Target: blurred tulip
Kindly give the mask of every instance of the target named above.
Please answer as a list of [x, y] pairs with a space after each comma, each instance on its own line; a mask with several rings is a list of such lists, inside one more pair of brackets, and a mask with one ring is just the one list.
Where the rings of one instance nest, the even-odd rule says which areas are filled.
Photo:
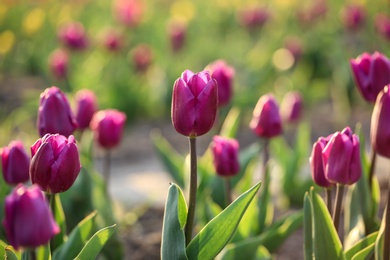
[[360, 28], [361, 28], [365, 21], [365, 11], [361, 6], [357, 5], [348, 5], [342, 10], [341, 14], [341, 18], [344, 25], [346, 29], [352, 30], [356, 30]]
[[214, 164], [217, 174], [222, 177], [228, 177], [235, 176], [239, 172], [240, 168], [238, 152], [239, 152], [239, 144], [236, 139], [231, 139], [220, 136], [214, 136], [211, 148], [214, 156]]
[[300, 39], [296, 37], [290, 37], [285, 40], [284, 47], [286, 49], [292, 54], [294, 58], [294, 62], [296, 63], [301, 56], [302, 54], [302, 43]]
[[316, 0], [312, 2], [310, 6], [305, 9], [300, 9], [297, 14], [298, 18], [298, 19], [302, 24], [307, 25], [311, 25], [312, 23], [317, 21], [321, 18], [325, 16], [325, 15], [328, 11], [328, 7], [327, 3], [323, 0]]
[[390, 93], [389, 89], [390, 85], [387, 85], [379, 94], [376, 101], [372, 114], [371, 121], [371, 143], [373, 148], [378, 154], [388, 158], [390, 158], [390, 148], [389, 150], [390, 144], [390, 113], [389, 115], [390, 107]]
[[375, 18], [375, 25], [376, 29], [382, 36], [384, 38], [387, 40], [390, 40], [390, 18], [384, 14], [377, 14]]
[[114, 109], [109, 109], [105, 110], [102, 110], [95, 113], [90, 123], [90, 127], [94, 133], [94, 137], [100, 146], [106, 149], [110, 149], [116, 146], [120, 143], [126, 119], [126, 115], [124, 113]]
[[77, 22], [69, 22], [71, 23], [64, 24], [60, 29], [58, 35], [59, 39], [62, 43], [65, 46], [73, 50], [81, 50], [85, 49], [88, 45], [88, 42], [84, 27], [81, 23]]
[[312, 178], [313, 180], [318, 186], [326, 188], [333, 186], [333, 183], [331, 183], [326, 179], [324, 166], [323, 164], [322, 153], [325, 147], [329, 141], [332, 135], [331, 135], [327, 137], [321, 137], [314, 143], [311, 155], [309, 159], [311, 170]]
[[60, 232], [60, 229], [54, 219], [44, 195], [37, 185], [28, 188], [21, 184], [19, 184], [5, 199], [4, 217], [3, 224], [8, 241], [15, 249], [19, 249], [20, 247], [29, 248], [34, 248], [48, 243], [50, 239]]
[[30, 168], [30, 175], [32, 183], [40, 186], [42, 190], [48, 193], [58, 193], [66, 191], [72, 186], [80, 171], [81, 167], [78, 150], [75, 139], [72, 135], [67, 138], [65, 136], [57, 134], [46, 134], [45, 136], [35, 142], [31, 147], [32, 158]]
[[48, 61], [50, 70], [54, 76], [58, 79], [64, 79], [67, 77], [68, 69], [69, 58], [67, 52], [61, 49], [57, 49], [51, 53]]
[[173, 91], [171, 111], [171, 117], [173, 125], [177, 132], [183, 135], [191, 137], [201, 136], [211, 130], [214, 123], [216, 116], [218, 104], [218, 87], [217, 82], [213, 79], [208, 71], [202, 71], [195, 74], [189, 70], [185, 70], [182, 74], [180, 78], [176, 80], [173, 87]]
[[64, 93], [57, 87], [53, 86], [54, 87], [47, 88], [40, 96], [40, 103], [38, 113], [38, 119], [37, 121], [38, 131], [41, 137], [48, 133], [53, 134], [57, 133], [66, 136], [70, 136], [77, 127], [77, 123], [71, 111], [70, 106], [66, 97]]
[[293, 91], [291, 91], [286, 94], [283, 99], [281, 105], [281, 114], [282, 118], [285, 122], [292, 123], [299, 121], [301, 117], [303, 106], [302, 108], [303, 104], [302, 98], [299, 92]]
[[112, 28], [108, 28], [104, 30], [101, 35], [101, 40], [104, 47], [109, 51], [115, 52], [121, 50], [124, 46], [124, 39], [123, 35], [116, 30]]
[[282, 133], [282, 127], [281, 118], [278, 106], [274, 98], [271, 94], [267, 94], [262, 96], [258, 101], [256, 106], [253, 112], [253, 117], [250, 123], [250, 127], [257, 136], [264, 138], [270, 138], [278, 136]]
[[222, 106], [228, 104], [231, 99], [233, 87], [232, 88], [233, 83], [233, 79], [235, 72], [234, 68], [230, 66], [228, 66], [226, 62], [223, 60], [218, 60], [208, 65], [208, 66], [204, 69], [210, 71], [211, 75], [211, 77], [217, 81], [218, 85], [218, 102], [219, 106]]
[[251, 30], [258, 28], [260, 28], [269, 20], [270, 16], [269, 12], [264, 8], [255, 6], [256, 7], [250, 7], [242, 9], [238, 14], [238, 19], [240, 24], [244, 27]]
[[140, 0], [118, 0], [114, 2], [114, 15], [117, 20], [123, 24], [130, 27], [134, 27], [138, 25], [140, 22], [142, 18], [143, 12], [143, 6]]
[[134, 65], [136, 70], [139, 72], [145, 72], [149, 67], [152, 62], [153, 56], [152, 50], [148, 45], [144, 44], [141, 44], [137, 46], [131, 51], [132, 57], [132, 61]]
[[27, 154], [22, 142], [18, 141], [12, 141], [8, 147], [3, 147], [0, 151], [2, 166], [2, 170], [4, 179], [7, 183], [11, 185], [15, 185], [19, 183], [27, 182], [29, 179], [29, 174], [30, 158]]
[[174, 52], [176, 52], [180, 51], [183, 47], [185, 42], [187, 31], [187, 26], [185, 22], [180, 20], [171, 20], [168, 25], [168, 29], [167, 29], [171, 47]]
[[79, 91], [76, 94], [76, 101], [77, 105], [76, 114], [76, 120], [78, 124], [78, 128], [83, 129], [88, 128], [90, 124], [92, 118], [98, 107], [97, 104], [97, 99], [95, 94], [92, 90], [84, 89]]
[[360, 179], [362, 172], [360, 153], [360, 146], [358, 137], [352, 131], [348, 126], [341, 133], [337, 132], [331, 136], [329, 141], [323, 150], [322, 157], [326, 177], [329, 182], [345, 185], [351, 185]]
[[350, 63], [354, 79], [357, 86], [364, 99], [369, 102], [375, 102], [376, 98], [378, 94], [384, 87], [386, 85], [390, 83], [390, 60], [384, 55], [378, 52], [371, 55], [367, 53], [364, 53], [355, 59], [351, 59]]

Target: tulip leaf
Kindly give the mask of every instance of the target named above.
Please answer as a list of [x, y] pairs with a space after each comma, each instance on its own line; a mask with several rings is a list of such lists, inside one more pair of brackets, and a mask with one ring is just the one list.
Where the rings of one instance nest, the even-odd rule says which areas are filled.
[[378, 260], [383, 260], [383, 247], [384, 241], [383, 243], [385, 230], [386, 222], [386, 217], [387, 205], [384, 210], [382, 219], [379, 231], [378, 230], [378, 235], [375, 242], [375, 259]]
[[40, 246], [39, 247], [35, 249], [36, 259], [43, 260], [50, 260], [52, 259], [50, 249], [50, 245], [48, 244]]
[[375, 243], [371, 244], [354, 255], [351, 260], [361, 260], [372, 259], [374, 251]]
[[53, 258], [60, 260], [74, 259], [84, 246], [87, 241], [90, 237], [93, 231], [95, 223], [95, 218], [97, 214], [95, 211], [83, 219], [72, 231], [69, 235], [68, 240], [55, 250], [53, 254]]
[[244, 185], [242, 192], [243, 192], [250, 188], [252, 184], [253, 175], [253, 171], [248, 172], [248, 168], [253, 169], [249, 167], [251, 167], [254, 161], [258, 162], [255, 160], [259, 156], [261, 149], [261, 147], [257, 142], [244, 149], [240, 150], [239, 154], [240, 172], [235, 176], [231, 177], [232, 183], [232, 187], [235, 187], [238, 183], [243, 181], [243, 176], [247, 175], [248, 173], [248, 178], [244, 179], [247, 181], [247, 185]]
[[168, 172], [174, 180], [180, 187], [184, 187], [185, 183], [184, 182], [184, 176], [182, 164], [183, 160], [184, 160], [182, 156], [175, 151], [165, 138], [161, 136], [161, 134], [156, 132], [152, 132], [151, 135], [155, 149], [157, 153], [164, 165]]
[[96, 259], [97, 256], [106, 243], [115, 231], [116, 227], [116, 223], [114, 225], [104, 228], [96, 232], [87, 242], [80, 252], [75, 258], [76, 259], [85, 260], [92, 259]]
[[60, 228], [60, 233], [55, 236], [51, 241], [50, 244], [52, 252], [53, 251], [63, 243], [66, 238], [66, 227], [65, 216], [61, 202], [60, 197], [61, 196], [57, 193], [55, 194], [51, 194], [52, 198], [51, 199], [51, 208], [56, 222]]
[[186, 251], [187, 253], [188, 259], [203, 259], [201, 260], [213, 259], [223, 248], [229, 241], [237, 227], [248, 206], [257, 192], [260, 186], [260, 182], [241, 195], [217, 216], [208, 223], [193, 239], [187, 247]]
[[13, 249], [13, 248], [11, 249], [8, 247], [5, 248], [5, 252], [4, 256], [5, 260], [17, 260], [22, 259], [22, 257], [17, 255]]
[[222, 126], [220, 133], [220, 135], [226, 137], [231, 138], [235, 138], [237, 134], [238, 129], [240, 124], [240, 110], [236, 107], [232, 107], [226, 117]]
[[259, 234], [263, 232], [265, 228], [269, 226], [272, 222], [274, 210], [273, 203], [271, 199], [271, 195], [269, 189], [270, 183], [270, 179], [268, 165], [266, 169], [265, 175], [268, 175], [263, 179], [267, 180], [264, 183], [262, 190], [260, 192], [258, 202], [258, 212], [259, 210], [258, 218], [257, 223], [258, 221], [258, 230], [256, 230], [256, 234]]
[[180, 188], [175, 184], [171, 184], [168, 192], [168, 196], [165, 207], [165, 211], [164, 215], [162, 236], [161, 249], [161, 258], [166, 260], [171, 259], [187, 259], [186, 252], [186, 248], [184, 231], [184, 227], [186, 222], [187, 214], [187, 206], [184, 197]]
[[304, 258], [307, 259], [314, 259], [313, 242], [314, 238], [313, 233], [312, 219], [313, 213], [313, 208], [309, 193], [307, 191], [304, 198]]
[[378, 232], [373, 232], [375, 233], [372, 233], [366, 237], [360, 240], [354, 245], [352, 247], [345, 251], [345, 255], [346, 259], [352, 259], [354, 255], [355, 255], [360, 251], [366, 248], [367, 247], [375, 244], [375, 241], [378, 235]]

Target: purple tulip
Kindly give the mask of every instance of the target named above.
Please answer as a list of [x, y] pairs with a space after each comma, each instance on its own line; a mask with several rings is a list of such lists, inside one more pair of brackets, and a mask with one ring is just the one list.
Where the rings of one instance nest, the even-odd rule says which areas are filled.
[[264, 138], [271, 138], [280, 135], [282, 132], [282, 127], [281, 118], [278, 106], [274, 98], [271, 94], [267, 94], [262, 96], [258, 101], [256, 106], [253, 112], [253, 117], [250, 123], [250, 127], [257, 136]]
[[218, 87], [217, 82], [213, 79], [208, 71], [202, 71], [195, 74], [191, 70], [187, 70], [182, 73], [180, 78], [175, 81], [173, 89], [171, 112], [171, 117], [173, 125], [177, 132], [183, 135], [191, 137], [201, 136], [209, 131], [213, 126], [216, 116], [218, 104]]
[[82, 90], [81, 90], [76, 93], [76, 101], [77, 105], [76, 114], [76, 120], [80, 129], [84, 129], [89, 127], [92, 118], [94, 114], [97, 110], [97, 100], [96, 96], [94, 92], [86, 89]]
[[390, 93], [389, 89], [390, 85], [387, 85], [379, 94], [376, 101], [372, 114], [371, 121], [371, 143], [375, 151], [379, 154], [388, 158], [390, 158], [390, 119]]
[[29, 174], [30, 158], [27, 154], [22, 142], [18, 141], [12, 141], [8, 147], [3, 147], [0, 151], [2, 166], [2, 170], [4, 179], [7, 183], [11, 185], [15, 185], [19, 183], [27, 182], [29, 179]]
[[222, 177], [230, 177], [235, 175], [239, 172], [240, 168], [238, 153], [239, 151], [239, 144], [236, 139], [231, 139], [219, 136], [214, 136], [211, 148], [214, 156], [214, 164], [217, 174]]
[[331, 136], [329, 141], [323, 150], [322, 155], [323, 164], [325, 169], [325, 176], [329, 182], [345, 185], [350, 185], [358, 181], [361, 176], [362, 172], [360, 153], [360, 146], [358, 137], [353, 133], [349, 127], [346, 127], [341, 133], [337, 132]]
[[88, 46], [88, 42], [84, 27], [81, 23], [77, 22], [71, 22], [66, 24], [61, 27], [58, 33], [58, 37], [60, 41], [61, 41], [63, 45], [73, 50], [82, 50], [86, 48]]
[[227, 63], [223, 60], [217, 60], [206, 67], [206, 70], [210, 71], [211, 75], [211, 77], [215, 79], [217, 81], [218, 85], [218, 100], [219, 106], [222, 106], [227, 104], [231, 100], [233, 79], [235, 72], [234, 68], [227, 65]]
[[322, 156], [322, 152], [332, 136], [331, 134], [330, 136], [326, 137], [327, 138], [321, 137], [314, 143], [311, 155], [309, 159], [311, 170], [312, 177], [314, 181], [318, 186], [326, 188], [333, 186], [333, 183], [331, 183], [326, 179]]
[[107, 28], [102, 32], [101, 36], [101, 40], [103, 45], [108, 51], [115, 52], [120, 51], [124, 46], [124, 38], [122, 34], [120, 32], [113, 28]]
[[377, 14], [375, 18], [375, 25], [376, 29], [384, 39], [389, 40], [390, 40], [390, 19], [387, 15], [380, 13], [381, 14]]
[[31, 148], [32, 159], [30, 167], [30, 177], [33, 184], [38, 184], [42, 189], [44, 191], [48, 193], [58, 193], [66, 191], [72, 186], [80, 171], [81, 167], [78, 149], [73, 135], [69, 136], [69, 138], [58, 134], [53, 135], [51, 134], [46, 134], [45, 136], [35, 142]]
[[67, 75], [68, 71], [68, 67], [69, 59], [68, 55], [66, 51], [61, 49], [55, 49], [57, 50], [53, 51], [49, 57], [49, 62], [48, 60], [50, 70], [54, 76], [58, 79], [65, 79]]
[[126, 115], [122, 112], [112, 109], [102, 110], [95, 113], [91, 121], [90, 126], [94, 133], [94, 137], [100, 146], [106, 149], [110, 149], [116, 146], [120, 143], [126, 119]]
[[342, 14], [342, 20], [346, 29], [352, 30], [356, 30], [360, 28], [364, 23], [365, 19], [365, 14], [364, 10], [361, 6], [357, 5], [348, 5], [343, 9]]
[[38, 118], [37, 123], [38, 127], [38, 131], [41, 137], [48, 133], [53, 134], [57, 133], [66, 136], [70, 136], [77, 127], [77, 123], [71, 111], [70, 106], [66, 97], [64, 93], [58, 88], [54, 86], [46, 89], [40, 96], [40, 104], [38, 112]]
[[153, 58], [153, 52], [150, 46], [146, 44], [139, 44], [131, 51], [132, 55], [132, 60], [135, 67], [136, 71], [141, 72], [145, 72], [150, 66], [152, 62]]
[[171, 20], [169, 24], [168, 25], [168, 34], [172, 50], [176, 52], [180, 51], [183, 47], [185, 42], [187, 31], [187, 24], [180, 20]]
[[241, 25], [246, 28], [250, 30], [257, 29], [255, 28], [260, 28], [269, 20], [270, 16], [269, 11], [264, 8], [256, 6], [252, 7], [248, 7], [240, 11], [238, 15], [238, 20]]
[[52, 237], [59, 233], [60, 229], [55, 222], [44, 195], [37, 185], [27, 188], [23, 184], [19, 184], [5, 199], [5, 208], [3, 224], [8, 241], [15, 249], [19, 249], [21, 247], [30, 248], [34, 248], [48, 243]]
[[375, 102], [376, 98], [378, 94], [384, 87], [386, 85], [390, 83], [390, 60], [386, 56], [376, 51], [373, 55], [367, 54], [369, 53], [364, 53], [355, 59], [351, 59], [350, 63], [355, 81], [358, 88], [365, 100], [371, 102]]
[[281, 115], [284, 121], [291, 123], [296, 122], [301, 118], [303, 101], [301, 96], [299, 92], [293, 91], [289, 92], [285, 95], [281, 104]]
[[138, 25], [140, 22], [142, 18], [143, 14], [143, 9], [142, 1], [136, 0], [116, 0], [114, 6], [114, 10], [115, 16], [119, 22], [120, 22], [125, 25], [130, 27], [134, 27]]

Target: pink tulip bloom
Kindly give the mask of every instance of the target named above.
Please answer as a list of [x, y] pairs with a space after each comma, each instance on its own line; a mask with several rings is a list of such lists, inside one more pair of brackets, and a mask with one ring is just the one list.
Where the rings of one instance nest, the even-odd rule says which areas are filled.
[[61, 49], [57, 49], [51, 53], [49, 57], [49, 62], [48, 60], [50, 70], [54, 76], [58, 79], [64, 79], [67, 77], [68, 69], [69, 59], [68, 55], [66, 51]]
[[217, 174], [222, 177], [228, 177], [235, 176], [239, 172], [240, 168], [238, 152], [239, 152], [239, 144], [236, 139], [231, 139], [219, 136], [214, 136], [211, 148], [214, 158], [214, 164]]
[[92, 90], [84, 89], [79, 91], [76, 94], [76, 102], [77, 106], [76, 113], [76, 120], [80, 129], [84, 129], [89, 127], [92, 118], [98, 107], [97, 104], [97, 99], [95, 94]]
[[390, 93], [389, 89], [390, 85], [387, 85], [379, 94], [376, 101], [372, 114], [371, 121], [371, 143], [373, 148], [378, 154], [388, 158], [390, 158], [390, 122], [389, 118], [390, 114], [389, 115], [390, 107]]
[[217, 81], [218, 85], [218, 100], [219, 106], [222, 106], [227, 104], [231, 100], [233, 89], [233, 80], [235, 72], [234, 68], [228, 65], [227, 64], [224, 60], [217, 60], [206, 67], [206, 70], [209, 70], [211, 74], [211, 77], [215, 79]]
[[0, 149], [0, 153], [2, 165], [2, 170], [4, 179], [7, 183], [11, 185], [15, 185], [19, 183], [27, 182], [29, 179], [29, 175], [30, 157], [27, 153], [21, 141], [12, 141], [8, 147], [4, 147]]

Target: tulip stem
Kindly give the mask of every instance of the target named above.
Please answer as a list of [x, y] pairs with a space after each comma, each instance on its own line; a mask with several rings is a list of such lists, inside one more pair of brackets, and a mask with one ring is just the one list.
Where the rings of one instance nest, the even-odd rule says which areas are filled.
[[224, 179], [225, 192], [225, 196], [226, 206], [230, 205], [232, 201], [231, 194], [231, 184], [230, 179], [231, 178], [227, 177], [222, 179]]
[[197, 184], [197, 165], [196, 142], [196, 137], [189, 137], [190, 155], [190, 183], [189, 198], [189, 202], [187, 218], [185, 229], [185, 233], [186, 245], [188, 245], [192, 238], [192, 230], [194, 225], [195, 211], [196, 202]]
[[26, 260], [36, 260], [36, 255], [35, 248], [30, 248], [32, 249], [26, 249], [23, 251], [21, 259]]
[[389, 204], [390, 198], [390, 179], [389, 177], [388, 198], [385, 214], [385, 226], [383, 250], [383, 259], [390, 259], [390, 208]]
[[106, 185], [107, 190], [108, 190], [109, 184], [110, 171], [111, 159], [111, 151], [110, 149], [106, 149], [105, 151], [103, 165], [103, 170], [104, 178]]
[[335, 201], [336, 200], [334, 209], [333, 213], [333, 222], [337, 232], [338, 232], [339, 228], [339, 224], [341, 215], [342, 202], [343, 196], [344, 185], [337, 184], [336, 195]]
[[326, 202], [328, 210], [331, 216], [332, 214], [332, 189], [330, 188], [325, 188], [326, 194]]
[[369, 169], [369, 177], [368, 182], [369, 180], [369, 186], [371, 192], [372, 190], [372, 185], [374, 172], [376, 160], [376, 151], [373, 150], [372, 152], [370, 168]]

